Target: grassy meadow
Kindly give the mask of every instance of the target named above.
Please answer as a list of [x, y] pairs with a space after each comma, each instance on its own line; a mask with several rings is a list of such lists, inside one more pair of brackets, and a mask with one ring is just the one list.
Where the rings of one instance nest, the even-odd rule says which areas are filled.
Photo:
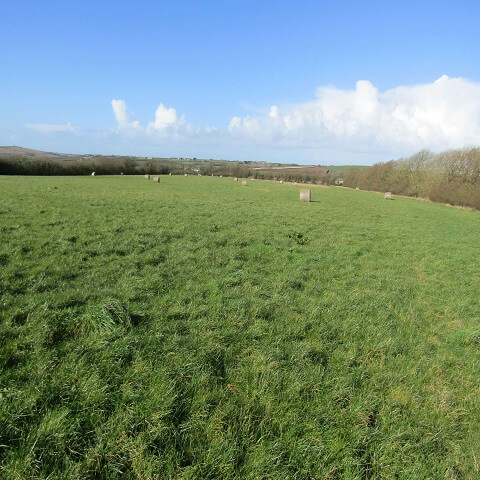
[[360, 479], [475, 479], [480, 477], [480, 213], [401, 197], [388, 202], [379, 194], [337, 187], [312, 187], [312, 203], [299, 203], [299, 186], [253, 180], [245, 187], [229, 178], [162, 176], [159, 185], [138, 176], [101, 176], [93, 177], [0, 177], [0, 479]]

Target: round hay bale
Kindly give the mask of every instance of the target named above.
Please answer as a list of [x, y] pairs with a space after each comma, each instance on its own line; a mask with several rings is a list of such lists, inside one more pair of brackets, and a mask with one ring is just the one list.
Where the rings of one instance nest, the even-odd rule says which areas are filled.
[[309, 189], [304, 189], [300, 190], [300, 201], [305, 202], [310, 202], [311, 200], [311, 190]]

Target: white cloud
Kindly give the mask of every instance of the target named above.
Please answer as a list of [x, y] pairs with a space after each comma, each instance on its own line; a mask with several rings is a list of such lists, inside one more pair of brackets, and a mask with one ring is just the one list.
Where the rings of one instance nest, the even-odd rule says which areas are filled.
[[46, 123], [24, 124], [25, 127], [38, 132], [47, 134], [51, 133], [55, 133], [68, 132], [76, 134], [78, 130], [72, 126], [70, 122], [64, 124], [50, 124]]
[[305, 103], [280, 107], [273, 105], [265, 115], [255, 116], [233, 117], [229, 125], [229, 132], [237, 141], [263, 145], [317, 148], [351, 148], [394, 151], [427, 148], [437, 149], [458, 147], [480, 142], [480, 84], [461, 78], [442, 77], [432, 83], [412, 86], [402, 86], [381, 92], [368, 81], [358, 81], [354, 90], [344, 90], [331, 87], [318, 88], [315, 99]]
[[162, 103], [159, 104], [154, 114], [154, 120], [148, 123], [146, 127], [142, 126], [139, 121], [133, 121], [130, 114], [128, 113], [126, 104], [124, 100], [117, 100], [113, 99], [111, 103], [114, 115], [120, 132], [128, 134], [129, 136], [133, 133], [137, 136], [144, 136], [151, 140], [159, 139], [166, 140], [185, 140], [210, 142], [213, 137], [218, 134], [218, 129], [211, 126], [200, 126], [192, 124], [186, 121], [185, 115], [179, 115], [175, 108], [167, 107]]
[[76, 138], [101, 139], [102, 144], [117, 146], [125, 140], [125, 148], [143, 150], [147, 144], [153, 151], [160, 146], [175, 152], [179, 150], [202, 151], [212, 156], [218, 151], [222, 157], [241, 158], [279, 158], [303, 161], [306, 157], [319, 163], [341, 158], [343, 162], [365, 162], [386, 160], [427, 148], [435, 150], [480, 144], [480, 83], [461, 78], [442, 77], [435, 81], [425, 84], [396, 87], [382, 92], [367, 80], [358, 81], [352, 90], [323, 86], [318, 88], [311, 100], [296, 104], [276, 104], [260, 110], [249, 108], [251, 114], [233, 116], [227, 127], [204, 126], [191, 123], [173, 107], [159, 103], [150, 120], [142, 125], [128, 110], [125, 99], [112, 99], [111, 105], [117, 126], [115, 130], [96, 132], [82, 131], [68, 123], [63, 124], [33, 123], [24, 125], [31, 130], [49, 135], [50, 140], [56, 134], [73, 133]]
[[131, 115], [127, 111], [127, 109], [125, 101], [121, 99], [112, 99], [111, 104], [117, 124], [118, 128], [123, 130], [130, 129], [139, 129], [142, 127], [138, 121], [133, 121], [130, 119]]
[[148, 123], [147, 128], [143, 127], [139, 121], [132, 119], [132, 115], [128, 112], [126, 102], [121, 99], [112, 99], [111, 104], [118, 128], [123, 133], [147, 134], [151, 136], [159, 135], [163, 138], [171, 136], [177, 138], [181, 136], [190, 136], [196, 133], [196, 127], [186, 122], [184, 115], [179, 116], [174, 108], [168, 108], [161, 102], [154, 113], [154, 121]]
[[153, 130], [162, 131], [169, 127], [177, 127], [181, 124], [185, 123], [184, 116], [179, 120], [176, 110], [173, 108], [169, 108], [165, 107], [161, 102], [155, 112], [155, 118], [154, 122], [149, 123], [148, 128]]
[[480, 140], [480, 84], [461, 78], [441, 77], [432, 83], [409, 86], [400, 86], [381, 92], [368, 80], [357, 81], [354, 89], [349, 90], [332, 87], [319, 87], [311, 100], [303, 103], [286, 105], [278, 104], [246, 116], [233, 116], [227, 128], [196, 125], [188, 122], [184, 114], [178, 114], [176, 109], [160, 103], [154, 113], [154, 118], [144, 127], [129, 114], [124, 100], [112, 100], [112, 106], [119, 132], [131, 138], [132, 132], [144, 142], [160, 144], [221, 147], [234, 152], [247, 148], [259, 151], [276, 151], [280, 148], [308, 152], [311, 159], [318, 151], [318, 159], [327, 156], [350, 156], [354, 162], [356, 157], [389, 159], [414, 152], [424, 148], [435, 150], [478, 144]]

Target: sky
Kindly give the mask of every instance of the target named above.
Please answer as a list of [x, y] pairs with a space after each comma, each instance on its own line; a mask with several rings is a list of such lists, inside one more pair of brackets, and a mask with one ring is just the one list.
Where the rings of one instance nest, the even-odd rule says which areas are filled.
[[437, 151], [480, 144], [480, 2], [451, 1], [247, 1], [72, 1], [2, 1], [0, 43], [0, 145], [15, 145], [54, 152], [207, 158], [311, 164], [370, 164], [406, 156], [425, 148]]

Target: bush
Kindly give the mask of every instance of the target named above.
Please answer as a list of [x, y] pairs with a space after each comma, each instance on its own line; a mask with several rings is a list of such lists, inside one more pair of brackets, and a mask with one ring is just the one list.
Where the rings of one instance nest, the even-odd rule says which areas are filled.
[[350, 169], [346, 175], [344, 184], [349, 187], [383, 192], [390, 191], [395, 194], [424, 197], [436, 202], [448, 203], [454, 205], [469, 206], [480, 210], [480, 148], [467, 148], [469, 149], [451, 150], [436, 154], [424, 150], [406, 159], [377, 164], [365, 169]]

